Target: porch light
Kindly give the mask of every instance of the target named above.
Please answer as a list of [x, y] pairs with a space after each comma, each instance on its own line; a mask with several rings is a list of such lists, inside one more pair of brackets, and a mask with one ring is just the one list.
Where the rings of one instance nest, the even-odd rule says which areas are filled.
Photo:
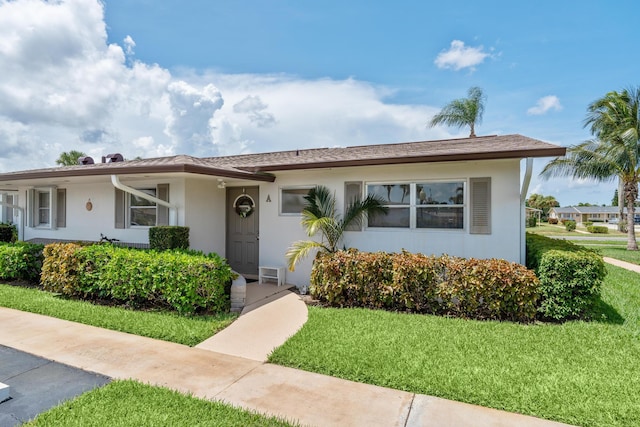
[[218, 184], [217, 185], [218, 189], [224, 189], [226, 188], [226, 184], [224, 180], [219, 178], [218, 180]]

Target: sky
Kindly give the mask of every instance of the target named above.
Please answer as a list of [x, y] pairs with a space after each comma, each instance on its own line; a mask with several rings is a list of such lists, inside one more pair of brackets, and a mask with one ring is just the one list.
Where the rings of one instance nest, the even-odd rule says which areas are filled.
[[[191, 1], [163, 0], [0, 0], [0, 172], [50, 167], [63, 151], [80, 150], [95, 158], [118, 152], [126, 158], [178, 155], [211, 156], [307, 148], [345, 146], [467, 137], [468, 129], [426, 126], [432, 116], [451, 100], [465, 97], [470, 86], [481, 86], [486, 96], [484, 119], [476, 128], [477, 135], [516, 133], [567, 147], [592, 137], [583, 124], [588, 104], [612, 91], [639, 85], [640, 58], [637, 54], [638, 34], [632, 17], [640, 13], [640, 3], [634, 0], [604, 1], [460, 1], [456, 2], [331, 0], [311, 2], [295, 0]], [[581, 203], [610, 204], [617, 184], [554, 178], [544, 181], [537, 176], [549, 159], [536, 159], [529, 192], [555, 196], [562, 206]]]

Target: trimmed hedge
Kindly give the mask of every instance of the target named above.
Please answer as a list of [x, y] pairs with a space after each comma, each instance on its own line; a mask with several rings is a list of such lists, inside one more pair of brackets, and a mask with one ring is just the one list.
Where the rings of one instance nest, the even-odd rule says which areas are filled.
[[558, 224], [558, 218], [548, 218], [548, 224]]
[[0, 279], [5, 280], [25, 280], [31, 282], [37, 283], [39, 278], [43, 261], [43, 245], [20, 242], [16, 243], [0, 243]]
[[527, 249], [527, 266], [535, 271], [539, 279], [542, 295], [538, 311], [543, 318], [561, 321], [583, 317], [587, 315], [599, 296], [602, 282], [606, 274], [606, 269], [601, 256], [596, 252], [573, 244], [564, 240], [554, 239], [538, 235], [527, 233], [526, 237]]
[[3, 223], [0, 223], [0, 242], [4, 242], [8, 243], [15, 242], [17, 238], [17, 231], [15, 225]]
[[159, 251], [173, 249], [189, 249], [189, 227], [179, 226], [156, 226], [149, 229], [149, 243], [150, 249], [158, 250]]
[[576, 229], [576, 221], [572, 220], [568, 220], [564, 222], [564, 223], [566, 231], [575, 231]]
[[69, 244], [53, 244], [45, 246], [45, 260], [42, 272], [42, 283], [45, 289], [76, 297], [92, 299], [105, 299], [137, 306], [147, 306], [171, 308], [183, 314], [190, 314], [200, 311], [228, 311], [229, 297], [225, 291], [234, 276], [229, 266], [224, 259], [215, 254], [205, 255], [192, 251], [146, 251], [116, 247], [112, 245], [94, 245], [85, 247], [71, 243]]
[[320, 300], [332, 306], [347, 307], [359, 307], [456, 316], [466, 318], [529, 321], [535, 319], [539, 288], [539, 283], [533, 272], [518, 264], [496, 259], [485, 260], [467, 259], [445, 256], [438, 257], [406, 252], [391, 254], [382, 252], [370, 253], [351, 249], [334, 253], [318, 253], [311, 274], [311, 293]]
[[598, 234], [608, 234], [609, 230], [607, 226], [596, 226], [590, 225], [592, 226], [587, 226], [587, 231], [591, 233]]

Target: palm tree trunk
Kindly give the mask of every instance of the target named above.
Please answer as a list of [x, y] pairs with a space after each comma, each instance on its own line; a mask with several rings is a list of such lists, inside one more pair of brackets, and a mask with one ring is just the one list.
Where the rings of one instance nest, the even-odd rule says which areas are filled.
[[637, 251], [638, 249], [635, 232], [635, 214], [634, 203], [638, 196], [638, 182], [632, 180], [630, 181], [624, 182], [624, 189], [627, 208], [627, 224], [628, 228], [627, 233], [627, 250]]
[[622, 232], [624, 228], [624, 224], [623, 220], [624, 216], [624, 207], [625, 203], [624, 192], [623, 180], [619, 177], [618, 186], [618, 199], [619, 217], [618, 226], [617, 224], [618, 231]]

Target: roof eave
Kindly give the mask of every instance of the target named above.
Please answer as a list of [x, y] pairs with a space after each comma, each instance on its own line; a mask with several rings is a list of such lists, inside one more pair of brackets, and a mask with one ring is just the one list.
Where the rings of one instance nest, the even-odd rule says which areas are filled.
[[555, 148], [536, 149], [480, 153], [463, 153], [389, 158], [354, 159], [301, 163], [290, 163], [275, 165], [244, 167], [239, 166], [238, 169], [254, 172], [271, 172], [288, 170], [315, 169], [339, 167], [368, 166], [402, 164], [465, 161], [481, 160], [518, 159], [536, 157], [551, 157], [564, 156], [566, 153], [566, 147], [553, 147]]
[[124, 175], [143, 174], [182, 173], [187, 173], [227, 178], [245, 179], [250, 181], [275, 182], [275, 176], [261, 172], [250, 172], [239, 170], [222, 169], [190, 164], [178, 164], [176, 165], [123, 166], [114, 166], [94, 168], [90, 166], [80, 169], [72, 169], [48, 170], [44, 171], [40, 170], [27, 171], [10, 174], [0, 175], [0, 182], [9, 181], [72, 177], [95, 176]]

